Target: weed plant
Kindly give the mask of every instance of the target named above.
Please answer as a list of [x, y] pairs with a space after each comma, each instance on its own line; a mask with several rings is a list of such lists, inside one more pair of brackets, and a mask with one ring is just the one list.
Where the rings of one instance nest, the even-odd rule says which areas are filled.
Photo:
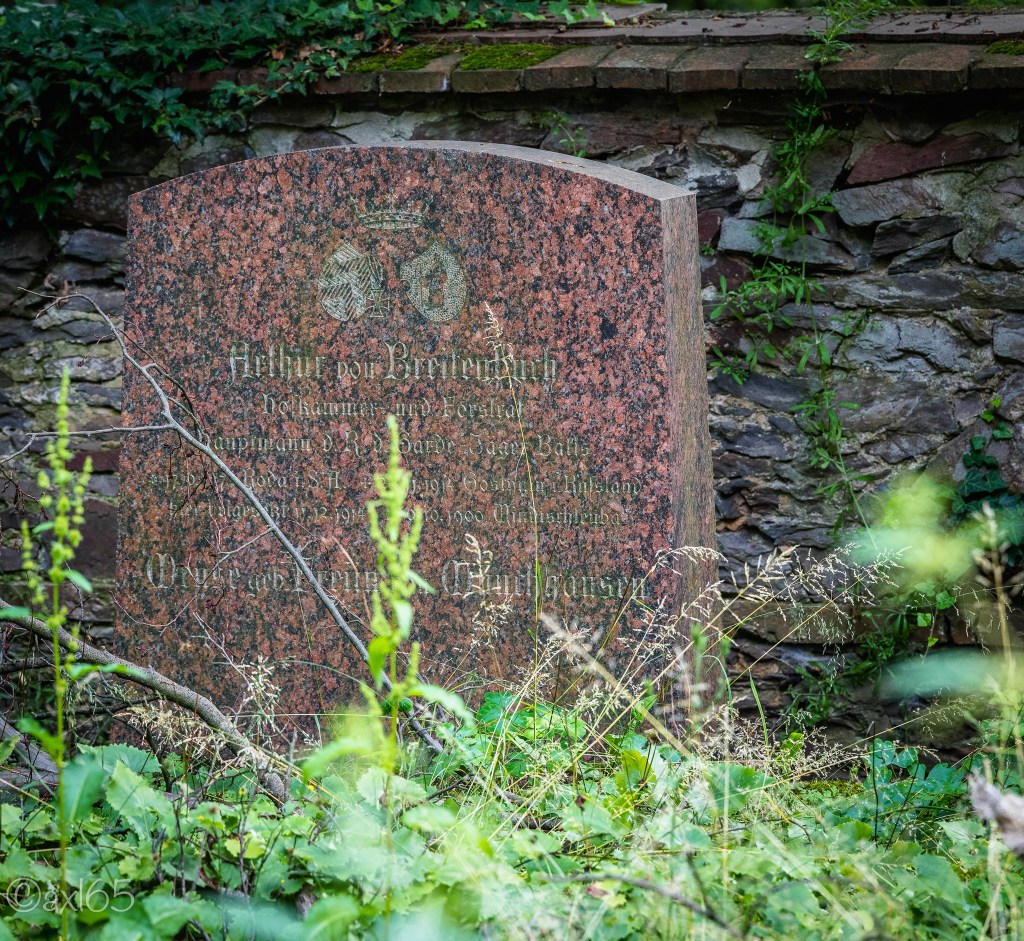
[[[371, 512], [382, 584], [373, 606], [375, 650], [362, 705], [337, 720], [333, 737], [309, 755], [281, 801], [271, 797], [243, 761], [225, 759], [224, 743], [194, 720], [145, 704], [134, 709], [134, 721], [150, 730], [151, 752], [125, 744], [79, 747], [64, 767], [64, 800], [43, 789], [8, 792], [0, 810], [0, 938], [143, 938], [548, 939], [808, 938], [1007, 939], [1024, 935], [1024, 869], [1000, 840], [998, 826], [975, 820], [964, 799], [968, 772], [982, 773], [1004, 788], [1020, 788], [1022, 690], [1014, 680], [1015, 648], [1005, 630], [999, 696], [975, 688], [974, 703], [988, 703], [976, 753], [959, 765], [926, 765], [918, 751], [878, 737], [846, 747], [827, 746], [815, 733], [778, 733], [762, 721], [739, 720], [731, 700], [750, 679], [742, 675], [684, 722], [664, 713], [639, 675], [611, 671], [599, 643], [541, 612], [545, 634], [534, 679], [517, 689], [489, 691], [472, 713], [455, 695], [420, 682], [414, 649], [401, 658], [421, 583], [412, 570], [421, 517], [405, 508], [409, 476], [401, 469], [392, 427], [392, 451]], [[853, 564], [842, 557], [803, 567], [787, 552], [751, 574], [735, 599], [721, 603], [687, 648], [674, 650], [671, 669], [700, 669], [699, 657], [717, 657], [735, 627], [790, 599], [792, 630], [830, 621], [852, 589], [867, 592], [893, 574], [890, 563]], [[546, 660], [568, 653], [579, 663], [583, 679], [573, 704], [546, 702], [538, 682]], [[420, 712], [441, 752], [399, 731], [415, 697], [432, 703], [433, 719]], [[995, 620], [1008, 601], [997, 544], [987, 558]], [[267, 702], [273, 674], [266, 667], [248, 670], [252, 702]], [[61, 480], [67, 455], [54, 448], [52, 480]], [[383, 703], [373, 691], [387, 671], [393, 692]]]

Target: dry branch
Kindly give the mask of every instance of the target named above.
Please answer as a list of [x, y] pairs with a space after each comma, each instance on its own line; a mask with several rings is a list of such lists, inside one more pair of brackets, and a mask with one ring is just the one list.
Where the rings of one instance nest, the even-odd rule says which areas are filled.
[[[172, 680], [150, 667], [142, 667], [75, 637], [63, 628], [57, 630], [57, 639], [60, 647], [82, 662], [105, 667], [116, 667], [117, 675], [158, 694], [164, 699], [193, 713], [225, 739], [226, 743], [253, 764], [264, 788], [276, 798], [284, 801], [287, 797], [287, 790], [279, 772], [287, 770], [289, 766], [281, 759], [265, 752], [242, 734], [230, 719], [211, 701], [197, 692]], [[42, 621], [30, 616], [4, 615], [0, 623], [7, 622], [25, 628], [42, 639], [52, 641], [51, 629]], [[0, 598], [0, 610], [9, 606]]]

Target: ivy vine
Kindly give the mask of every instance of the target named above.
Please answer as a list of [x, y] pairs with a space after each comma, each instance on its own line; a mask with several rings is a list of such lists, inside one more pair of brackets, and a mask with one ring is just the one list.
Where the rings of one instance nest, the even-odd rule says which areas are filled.
[[[315, 79], [337, 77], [357, 55], [393, 49], [417, 27], [452, 25], [479, 27], [508, 21], [513, 15], [530, 20], [546, 14], [571, 20], [598, 15], [594, 1], [550, 0], [430, 0], [206, 0], [177, 4], [127, 0], [114, 4], [90, 0], [66, 0], [60, 3], [24, 2], [0, 8], [0, 144], [0, 226], [55, 228], [59, 214], [85, 179], [99, 178], [113, 151], [125, 151], [125, 140], [163, 139], [175, 142], [213, 130], [237, 128], [248, 111], [268, 98], [307, 91]], [[209, 72], [229, 68], [267, 70], [260, 82], [219, 81], [210, 95], [192, 100], [172, 79], [188, 71]]]

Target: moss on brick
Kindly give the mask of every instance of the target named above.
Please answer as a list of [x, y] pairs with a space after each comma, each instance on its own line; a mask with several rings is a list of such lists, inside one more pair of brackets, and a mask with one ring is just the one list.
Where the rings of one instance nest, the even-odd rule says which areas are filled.
[[421, 45], [412, 47], [398, 54], [379, 53], [354, 60], [348, 67], [348, 71], [355, 72], [398, 71], [412, 71], [422, 68], [439, 57], [459, 51], [459, 47], [450, 45]]
[[486, 69], [509, 70], [520, 69], [535, 65], [563, 52], [566, 48], [543, 44], [496, 44], [471, 49], [458, 65], [460, 70], [474, 71]]
[[1024, 55], [1024, 41], [1001, 40], [991, 43], [987, 48], [987, 52], [992, 53], [1020, 56]]

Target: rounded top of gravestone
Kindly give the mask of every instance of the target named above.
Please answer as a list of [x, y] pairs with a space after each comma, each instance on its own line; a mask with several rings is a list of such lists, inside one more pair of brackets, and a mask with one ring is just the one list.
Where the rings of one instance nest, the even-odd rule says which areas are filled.
[[[517, 161], [596, 179], [660, 201], [693, 195], [681, 187], [652, 177], [606, 163], [539, 149], [491, 143], [425, 140], [372, 145], [346, 145], [308, 150], [251, 159], [201, 171], [158, 184], [150, 189], [175, 189], [185, 180], [198, 175], [215, 175], [257, 165], [328, 159], [358, 152], [385, 153], [389, 151], [433, 153], [440, 155], [490, 157], [512, 169]], [[132, 200], [137, 201], [142, 196], [140, 192]]]

